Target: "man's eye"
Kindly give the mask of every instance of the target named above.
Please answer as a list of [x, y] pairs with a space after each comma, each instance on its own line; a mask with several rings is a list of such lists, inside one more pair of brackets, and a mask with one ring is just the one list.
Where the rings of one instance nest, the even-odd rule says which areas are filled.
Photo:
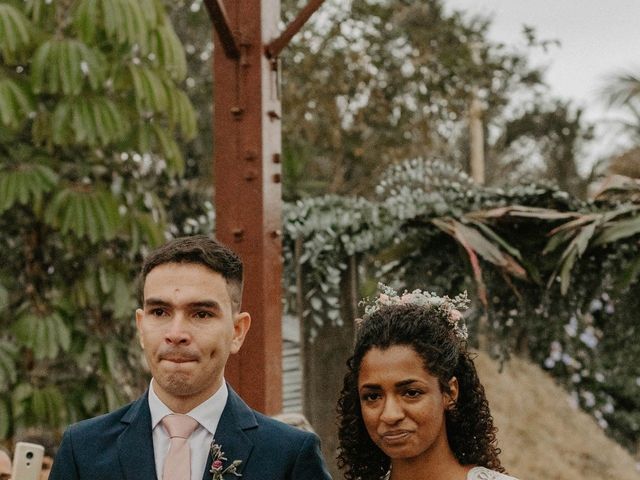
[[161, 316], [165, 315], [165, 311], [163, 309], [159, 308], [154, 308], [156, 309], [152, 309], [150, 313], [155, 316]]
[[196, 313], [196, 317], [202, 319], [208, 318], [212, 317], [212, 314], [210, 312], [206, 311], [200, 311]]

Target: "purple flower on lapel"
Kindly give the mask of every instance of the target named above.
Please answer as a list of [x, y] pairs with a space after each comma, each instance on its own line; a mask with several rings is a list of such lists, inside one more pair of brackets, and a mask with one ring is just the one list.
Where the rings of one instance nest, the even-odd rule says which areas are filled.
[[217, 444], [214, 439], [211, 444], [212, 462], [209, 472], [212, 473], [212, 480], [223, 480], [224, 474], [232, 474], [238, 477], [242, 476], [242, 474], [238, 473], [237, 469], [243, 461], [239, 460], [235, 460], [225, 468], [224, 463], [227, 459], [222, 449], [221, 445]]

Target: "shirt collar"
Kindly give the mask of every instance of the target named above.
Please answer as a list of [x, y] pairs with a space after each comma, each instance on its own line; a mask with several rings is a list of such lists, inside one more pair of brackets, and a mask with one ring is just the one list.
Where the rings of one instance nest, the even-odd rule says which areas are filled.
[[[213, 395], [190, 411], [186, 414], [194, 419], [209, 432], [214, 435], [228, 398], [228, 389], [225, 381], [223, 381], [221, 386]], [[152, 378], [149, 389], [148, 401], [151, 414], [152, 424], [152, 431], [157, 426], [164, 417], [174, 413], [159, 399], [154, 390], [154, 381]]]

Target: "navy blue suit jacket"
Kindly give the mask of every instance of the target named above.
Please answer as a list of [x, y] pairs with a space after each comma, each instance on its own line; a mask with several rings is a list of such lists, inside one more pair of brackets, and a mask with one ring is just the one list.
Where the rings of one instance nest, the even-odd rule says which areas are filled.
[[[150, 413], [147, 393], [134, 402], [114, 412], [75, 424], [68, 428], [64, 435], [49, 480], [156, 480]], [[215, 435], [215, 440], [222, 448], [227, 459], [225, 466], [236, 460], [243, 461], [238, 470], [242, 478], [227, 474], [224, 479], [245, 480], [331, 480], [321, 456], [318, 436], [274, 420], [250, 409], [229, 386], [229, 396]], [[210, 480], [212, 475], [209, 471], [212, 459], [210, 454], [202, 480]]]

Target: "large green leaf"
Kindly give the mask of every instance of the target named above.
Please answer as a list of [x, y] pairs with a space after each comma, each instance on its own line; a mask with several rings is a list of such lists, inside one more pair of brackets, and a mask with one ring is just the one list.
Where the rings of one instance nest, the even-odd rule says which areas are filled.
[[167, 88], [168, 92], [168, 104], [169, 102], [168, 112], [169, 118], [172, 128], [179, 127], [183, 137], [187, 139], [191, 139], [196, 135], [197, 131], [196, 113], [187, 95], [183, 91], [173, 88]]
[[86, 42], [95, 42], [98, 34], [101, 33], [106, 38], [119, 44], [137, 48], [144, 54], [149, 53], [149, 41], [153, 30], [157, 27], [161, 17], [161, 7], [153, 0], [80, 0], [74, 12], [74, 26], [80, 37]]
[[78, 187], [63, 189], [56, 194], [45, 210], [45, 221], [55, 228], [59, 228], [63, 234], [73, 233], [78, 237], [86, 237], [93, 243], [103, 240], [109, 240], [114, 238], [122, 223], [122, 219], [118, 211], [119, 203], [110, 191], [102, 189], [94, 189], [87, 186], [86, 188]]
[[71, 335], [69, 329], [59, 313], [55, 312], [48, 315], [40, 315], [27, 310], [20, 315], [14, 324], [12, 329], [20, 344], [32, 350], [35, 358], [39, 360], [46, 359], [55, 359], [58, 355], [60, 351], [66, 351], [70, 348], [71, 340]]
[[16, 363], [17, 347], [13, 344], [4, 339], [0, 339], [0, 391], [6, 391], [17, 379], [17, 368]]
[[0, 3], [0, 54], [3, 59], [3, 63], [11, 65], [16, 63], [22, 58], [26, 58], [33, 43], [33, 27], [30, 21], [21, 11], [9, 4], [5, 3]]
[[613, 242], [639, 234], [640, 234], [640, 215], [610, 223], [605, 226], [593, 243], [595, 245], [599, 245]]
[[30, 114], [32, 114], [35, 108], [34, 100], [29, 90], [15, 81], [9, 78], [0, 78], [0, 123], [8, 128], [16, 129], [20, 127]]
[[51, 124], [52, 140], [54, 144], [63, 146], [72, 145], [84, 145], [100, 147], [104, 147], [123, 140], [129, 132], [128, 122], [114, 102], [104, 97], [84, 97], [82, 98], [65, 98], [59, 102], [51, 118]]
[[15, 168], [10, 168], [0, 169], [0, 213], [4, 212], [16, 204], [32, 204], [36, 205], [40, 204], [45, 194], [53, 190], [58, 182], [58, 177], [56, 173], [47, 166], [39, 164], [27, 164], [20, 164]]
[[102, 89], [106, 76], [106, 61], [104, 55], [99, 51], [78, 40], [66, 38], [61, 39], [51, 38], [38, 47], [32, 59], [31, 74], [31, 84], [35, 94], [45, 93], [71, 95], [79, 95], [87, 85], [93, 91]]
[[168, 93], [166, 88], [167, 82], [163, 81], [162, 73], [145, 66], [132, 65], [128, 66], [135, 92], [136, 106], [140, 114], [144, 115], [150, 112], [164, 112], [168, 109], [169, 105]]
[[181, 82], [186, 77], [187, 71], [187, 66], [185, 54], [183, 46], [170, 23], [167, 22], [162, 25], [153, 33], [151, 43], [151, 48], [158, 60], [159, 66], [166, 70], [174, 81]]

